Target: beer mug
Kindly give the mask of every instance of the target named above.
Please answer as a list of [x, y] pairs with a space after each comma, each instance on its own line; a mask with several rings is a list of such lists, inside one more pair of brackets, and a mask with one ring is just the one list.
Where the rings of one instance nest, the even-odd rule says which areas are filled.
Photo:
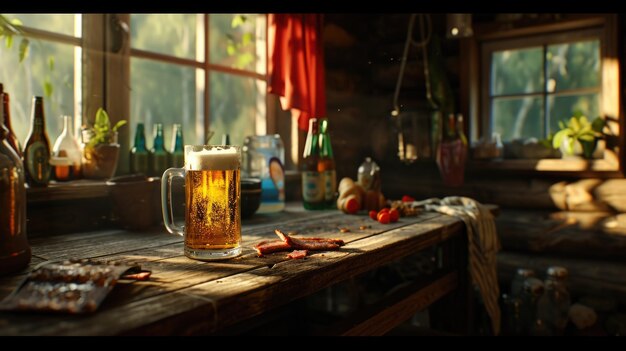
[[[200, 260], [209, 260], [229, 258], [238, 256], [241, 252], [240, 177], [241, 151], [239, 146], [185, 145], [184, 156], [184, 168], [171, 168], [166, 170], [163, 175], [161, 184], [162, 208], [165, 227], [170, 233], [184, 236], [184, 252], [187, 257]], [[181, 177], [185, 179], [185, 223], [183, 227], [174, 223], [171, 199], [171, 182], [174, 177]]]

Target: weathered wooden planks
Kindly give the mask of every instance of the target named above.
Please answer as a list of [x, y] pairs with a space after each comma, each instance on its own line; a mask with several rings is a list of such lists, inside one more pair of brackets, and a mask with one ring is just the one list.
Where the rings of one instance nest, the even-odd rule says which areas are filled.
[[[44, 258], [95, 257], [100, 259], [142, 262], [142, 266], [154, 272], [149, 282], [119, 283], [97, 313], [89, 316], [11, 314], [0, 312], [0, 335], [65, 335], [154, 334], [200, 334], [219, 330], [345, 279], [437, 243], [461, 232], [462, 224], [454, 218], [428, 212], [415, 218], [404, 218], [393, 225], [381, 225], [364, 216], [349, 216], [333, 211], [316, 213], [310, 218], [306, 216], [295, 216], [278, 224], [271, 222], [244, 227], [244, 255], [236, 259], [210, 263], [191, 260], [182, 255], [182, 238], [165, 234], [159, 231], [139, 233], [112, 231], [73, 236], [40, 237], [34, 240], [33, 249]], [[288, 261], [282, 252], [258, 259], [250, 247], [256, 242], [274, 237], [274, 227], [308, 236], [339, 237], [349, 243], [339, 251], [316, 253], [304, 260]], [[352, 231], [341, 234], [338, 228], [348, 226]], [[360, 230], [359, 225], [372, 226]], [[5, 281], [4, 287], [12, 284]]]

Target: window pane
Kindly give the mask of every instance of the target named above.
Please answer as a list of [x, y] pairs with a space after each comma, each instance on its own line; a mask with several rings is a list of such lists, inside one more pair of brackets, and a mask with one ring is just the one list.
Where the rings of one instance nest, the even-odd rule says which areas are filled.
[[[204, 61], [204, 36], [202, 28], [202, 15], [196, 14], [131, 14], [131, 44], [132, 48], [155, 52], [200, 61]], [[197, 23], [200, 23], [200, 30], [197, 31]]]
[[210, 62], [235, 68], [258, 72], [264, 74], [265, 72], [265, 25], [266, 16], [263, 14], [211, 14], [209, 20], [209, 32]]
[[493, 132], [498, 132], [502, 137], [503, 141], [509, 141], [513, 139], [534, 137], [540, 139], [544, 138], [543, 107], [542, 97], [521, 97], [519, 98], [494, 98], [492, 104], [493, 128]]
[[[4, 85], [5, 91], [10, 94], [12, 126], [20, 142], [24, 142], [30, 127], [30, 115], [33, 96], [43, 96], [47, 131], [52, 145], [62, 129], [62, 115], [75, 115], [74, 106], [74, 46], [43, 41], [32, 40], [29, 46], [29, 54], [20, 64], [16, 45], [11, 49], [6, 49], [3, 42], [0, 51], [0, 80]], [[52, 95], [49, 97], [44, 94], [44, 84], [47, 79], [51, 83]], [[54, 62], [53, 68], [49, 65], [51, 58]], [[14, 38], [18, 44], [20, 37]]]
[[600, 44], [599, 40], [588, 41], [555, 45], [549, 45], [546, 58], [548, 63], [548, 71], [547, 92], [553, 92], [568, 89], [586, 88], [599, 86], [600, 82]]
[[81, 28], [78, 28], [79, 33], [75, 33], [75, 14], [5, 14], [6, 18], [13, 19], [15, 18], [20, 20], [24, 26], [32, 27], [43, 30], [72, 36], [81, 37], [80, 32]]
[[543, 49], [539, 47], [524, 49], [497, 51], [492, 54], [492, 62], [491, 95], [504, 95], [541, 92], [544, 84], [543, 69]]
[[243, 145], [245, 136], [256, 134], [256, 117], [261, 114], [265, 117], [259, 105], [259, 99], [264, 102], [265, 83], [257, 84], [257, 79], [216, 72], [211, 72], [210, 85], [211, 89], [210, 110], [210, 129], [216, 132], [211, 143], [219, 143], [221, 140], [221, 134], [229, 133], [231, 144], [238, 145]]
[[201, 144], [204, 132], [204, 123], [201, 115], [204, 108], [202, 99], [203, 89], [201, 84], [197, 84], [196, 76], [198, 71], [194, 68], [159, 62], [145, 59], [131, 58], [131, 117], [132, 121], [130, 130], [131, 140], [133, 140], [137, 122], [143, 122], [145, 126], [148, 149], [152, 147], [152, 132], [154, 123], [163, 123], [166, 150], [171, 150], [172, 123], [182, 123], [184, 144]]
[[599, 108], [600, 98], [599, 94], [584, 94], [582, 95], [573, 95], [557, 96], [551, 95], [548, 97], [549, 119], [549, 132], [555, 132], [559, 130], [558, 123], [560, 121], [566, 122], [573, 116], [575, 112], [579, 112], [588, 117], [589, 120], [593, 120], [596, 117], [600, 116]]

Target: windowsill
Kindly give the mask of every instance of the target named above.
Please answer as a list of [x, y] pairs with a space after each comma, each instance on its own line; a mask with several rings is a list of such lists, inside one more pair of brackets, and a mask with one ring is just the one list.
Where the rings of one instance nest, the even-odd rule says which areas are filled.
[[75, 200], [80, 199], [88, 199], [108, 197], [110, 193], [110, 189], [104, 180], [92, 180], [83, 179], [67, 182], [52, 182], [46, 187], [27, 187], [27, 201], [30, 203], [40, 203], [50, 201]]
[[619, 164], [616, 159], [614, 160], [607, 158], [602, 159], [595, 159], [591, 160], [583, 159], [516, 159], [494, 160], [470, 160], [468, 163], [469, 169], [474, 170], [520, 171], [541, 172], [563, 172], [584, 173], [596, 172], [600, 173], [619, 172]]

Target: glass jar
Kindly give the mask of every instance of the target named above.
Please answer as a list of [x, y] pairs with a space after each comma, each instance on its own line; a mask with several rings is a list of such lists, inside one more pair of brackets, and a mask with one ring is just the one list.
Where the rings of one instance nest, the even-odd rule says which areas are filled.
[[520, 297], [523, 291], [524, 287], [524, 283], [526, 279], [535, 276], [534, 270], [530, 269], [522, 268], [518, 268], [511, 284], [510, 297]]
[[285, 206], [284, 173], [284, 157], [285, 152], [282, 140], [278, 134], [266, 135], [249, 136], [245, 138], [243, 149], [243, 158], [242, 173], [244, 177], [261, 179], [261, 204], [257, 213], [268, 213], [282, 211]]
[[545, 283], [545, 293], [538, 302], [538, 318], [542, 319], [552, 334], [558, 335], [562, 335], [568, 322], [569, 317], [570, 299], [570, 295], [566, 286], [566, 282], [568, 274], [567, 269], [562, 267], [554, 266], [547, 269], [547, 277]]

